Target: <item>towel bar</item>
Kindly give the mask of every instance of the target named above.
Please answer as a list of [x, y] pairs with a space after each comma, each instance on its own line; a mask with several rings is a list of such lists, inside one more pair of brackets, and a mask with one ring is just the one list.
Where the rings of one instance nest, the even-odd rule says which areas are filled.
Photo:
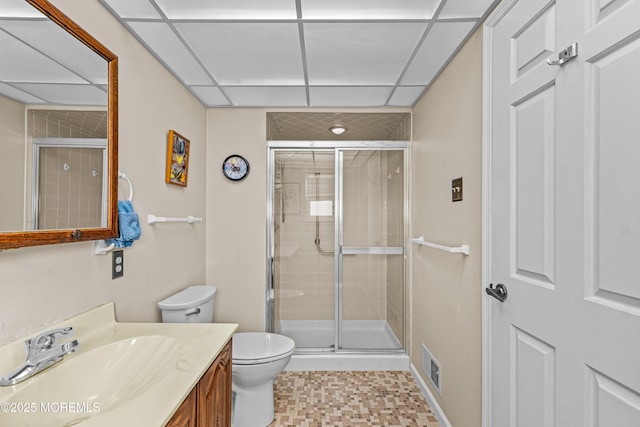
[[153, 214], [148, 214], [148, 224], [153, 224], [161, 222], [187, 222], [190, 224], [196, 222], [202, 222], [202, 218], [195, 217], [191, 216], [185, 217], [159, 217]]
[[469, 255], [469, 245], [463, 245], [456, 247], [451, 247], [434, 243], [424, 241], [424, 237], [420, 236], [420, 237], [411, 239], [412, 243], [418, 244], [445, 251], [451, 253], [461, 253], [465, 255]]

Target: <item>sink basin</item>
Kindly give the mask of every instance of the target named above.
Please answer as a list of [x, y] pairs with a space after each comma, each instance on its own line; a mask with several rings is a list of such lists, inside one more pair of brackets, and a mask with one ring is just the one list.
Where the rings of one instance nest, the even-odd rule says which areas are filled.
[[[78, 352], [72, 356], [67, 355], [63, 361], [16, 386], [17, 391], [11, 394], [11, 398], [6, 400], [0, 413], [0, 426], [20, 427], [25, 426], [50, 427], [72, 426], [79, 424], [88, 419], [108, 412], [117, 406], [127, 404], [144, 393], [165, 378], [167, 372], [177, 366], [180, 354], [179, 346], [174, 338], [157, 335], [151, 335], [120, 340], [82, 353], [82, 342]], [[7, 412], [6, 408], [15, 409], [15, 413]]]

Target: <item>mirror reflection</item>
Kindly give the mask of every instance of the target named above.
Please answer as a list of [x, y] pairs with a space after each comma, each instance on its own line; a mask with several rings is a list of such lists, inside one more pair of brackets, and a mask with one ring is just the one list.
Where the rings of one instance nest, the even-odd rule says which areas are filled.
[[106, 60], [37, 10], [24, 0], [2, 0], [0, 7], [0, 146], [3, 182], [0, 186], [0, 196], [3, 207], [0, 211], [0, 228], [1, 232], [107, 227], [108, 188], [108, 65]]

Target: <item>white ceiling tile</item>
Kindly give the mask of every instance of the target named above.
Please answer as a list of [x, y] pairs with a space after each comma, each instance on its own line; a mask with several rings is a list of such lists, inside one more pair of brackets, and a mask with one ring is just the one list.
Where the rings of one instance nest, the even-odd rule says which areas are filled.
[[41, 17], [44, 15], [32, 6], [23, 0], [3, 0], [0, 4], [0, 16], [5, 17], [10, 17], [12, 18], [17, 17], [21, 18], [30, 17]]
[[302, 15], [303, 19], [431, 19], [441, 0], [352, 0], [348, 1], [342, 0], [301, 0]]
[[43, 99], [50, 103], [64, 105], [73, 105], [102, 106], [107, 105], [107, 94], [95, 86], [89, 85], [57, 84], [15, 84], [17, 88]]
[[169, 19], [296, 19], [297, 15], [296, 11], [295, 0], [244, 0], [240, 1], [236, 0], [191, 0], [187, 1], [181, 0], [156, 0], [157, 3]]
[[234, 105], [241, 106], [255, 107], [274, 106], [292, 107], [299, 106], [306, 106], [306, 92], [304, 87], [237, 87], [224, 87], [223, 89]]
[[309, 87], [310, 99], [310, 106], [317, 107], [370, 106], [384, 106], [393, 87], [347, 87]]
[[0, 83], [0, 95], [7, 97], [26, 104], [37, 104], [44, 103], [45, 101], [13, 87], [3, 83]]
[[118, 14], [121, 18], [156, 19], [162, 18], [161, 16], [148, 0], [99, 0], [106, 4]]
[[305, 40], [306, 44], [309, 85], [394, 85], [426, 27], [426, 24], [409, 23], [312, 23], [304, 25]]
[[433, 78], [455, 50], [466, 36], [475, 24], [474, 22], [450, 22], [434, 24], [427, 37], [412, 62], [401, 82], [402, 85], [425, 85], [430, 83]]
[[146, 44], [150, 47], [163, 62], [188, 85], [209, 85], [213, 83], [211, 79], [189, 52], [173, 31], [168, 24], [157, 22], [130, 22], [128, 23], [138, 36], [144, 40]]
[[9, 82], [46, 82], [69, 83], [87, 83], [83, 79], [31, 48], [7, 34], [0, 31], [0, 50], [2, 53], [2, 61], [0, 61], [0, 81]]
[[220, 23], [216, 24], [194, 23], [180, 23], [175, 26], [208, 70], [220, 85], [297, 85], [304, 84], [301, 49], [297, 24], [279, 23]]
[[208, 107], [221, 106], [229, 106], [231, 105], [222, 93], [219, 88], [212, 86], [192, 86], [191, 88], [196, 95], [201, 101], [204, 105]]
[[3, 22], [1, 26], [6, 30], [40, 51], [45, 53], [51, 58], [75, 72], [91, 83], [100, 84], [108, 84], [108, 66], [106, 61], [100, 56], [53, 22], [49, 21], [36, 21], [16, 20]]
[[482, 16], [494, 0], [448, 0], [443, 9], [439, 15], [439, 18], [444, 18], [448, 19], [457, 18], [478, 18]]
[[397, 87], [394, 93], [389, 101], [388, 105], [395, 106], [410, 106], [414, 105], [424, 90], [425, 86], [401, 86]]

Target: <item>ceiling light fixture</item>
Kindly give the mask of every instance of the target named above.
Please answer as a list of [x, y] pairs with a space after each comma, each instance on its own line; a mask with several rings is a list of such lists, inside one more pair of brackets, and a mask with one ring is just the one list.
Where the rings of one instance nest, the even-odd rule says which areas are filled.
[[345, 126], [337, 124], [329, 128], [329, 130], [336, 135], [341, 135], [347, 131], [347, 129]]

